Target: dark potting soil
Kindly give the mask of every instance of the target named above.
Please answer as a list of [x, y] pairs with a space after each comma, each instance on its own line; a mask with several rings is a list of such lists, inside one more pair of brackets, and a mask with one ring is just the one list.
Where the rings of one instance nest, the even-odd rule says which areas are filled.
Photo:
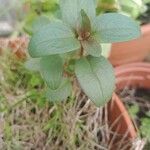
[[150, 119], [150, 115], [146, 115], [149, 113], [150, 113], [150, 90], [148, 90], [141, 88], [135, 89], [131, 88], [127, 88], [121, 91], [118, 91], [117, 93], [122, 99], [127, 108], [131, 108], [131, 107], [136, 105], [136, 107], [137, 105], [139, 110], [136, 114], [136, 118], [134, 118], [134, 120], [136, 123], [136, 124], [138, 128], [141, 124], [141, 119], [146, 117]]
[[147, 6], [147, 11], [139, 16], [138, 19], [139, 20], [140, 20], [142, 25], [145, 24], [146, 24], [150, 23], [150, 3], [148, 3]]
[[[142, 125], [142, 119], [145, 118], [150, 120], [150, 89], [146, 90], [147, 89], [140, 88], [136, 89], [127, 87], [128, 88], [126, 88], [122, 90], [117, 92], [120, 96], [122, 99], [127, 108], [128, 109], [132, 108], [131, 107], [136, 105], [138, 107], [138, 111], [136, 113], [136, 117], [132, 118], [134, 121], [138, 129], [140, 130], [140, 126]], [[144, 150], [148, 150], [150, 149], [150, 143], [148, 142], [145, 147]], [[141, 133], [141, 137], [145, 137], [142, 135]], [[149, 149], [147, 149], [148, 147]]]
[[120, 96], [122, 99], [124, 103], [127, 107], [130, 107], [134, 105], [135, 104], [139, 106], [139, 110], [137, 114], [136, 113], [138, 120], [136, 120], [138, 126], [139, 124], [140, 126], [140, 118], [147, 117], [150, 119], [150, 116], [148, 115], [147, 115], [150, 110], [150, 89], [147, 90], [147, 89], [140, 88], [136, 89], [131, 88], [127, 88], [125, 89], [117, 92]]
[[135, 97], [139, 98], [137, 99], [137, 103], [138, 103], [138, 99], [140, 100], [141, 98], [142, 103], [148, 105], [144, 107], [140, 105], [139, 106], [140, 110], [137, 115], [139, 118], [144, 117], [149, 117], [150, 119], [150, 116], [147, 115], [147, 112], [150, 111], [150, 90], [141, 89], [137, 89], [135, 95]]

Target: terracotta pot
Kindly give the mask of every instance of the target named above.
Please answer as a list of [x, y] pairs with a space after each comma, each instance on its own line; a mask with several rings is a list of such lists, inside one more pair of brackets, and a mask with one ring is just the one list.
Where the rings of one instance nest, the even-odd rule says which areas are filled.
[[[137, 133], [133, 123], [129, 116], [127, 111], [124, 105], [119, 97], [115, 94], [114, 95], [111, 101], [109, 102], [108, 107], [108, 115], [109, 125], [113, 132], [114, 130], [115, 134], [117, 134], [115, 142], [120, 140], [120, 138], [124, 136], [124, 138], [128, 140], [130, 139], [134, 139], [137, 137]], [[150, 64], [148, 63], [131, 63], [133, 64], [128, 64], [118, 67], [115, 68], [116, 78], [116, 85], [117, 89], [121, 90], [127, 86], [134, 87], [138, 88], [139, 87], [150, 89]]]
[[134, 125], [124, 105], [120, 98], [115, 94], [114, 93], [112, 100], [109, 102], [108, 107], [108, 117], [110, 130], [114, 132], [112, 135], [113, 138], [115, 134], [115, 140], [113, 141], [117, 142], [115, 141], [124, 137], [124, 139], [135, 139], [137, 136], [136, 130]]
[[144, 63], [140, 62], [142, 63], [135, 63], [123, 65], [119, 67], [116, 67], [115, 72], [116, 72], [117, 84], [116, 83], [117, 89], [122, 89], [126, 86], [139, 87], [143, 88], [150, 89], [150, 63]]
[[109, 59], [114, 66], [125, 64], [133, 62], [139, 62], [145, 59], [150, 53], [150, 24], [146, 25], [143, 25], [141, 28], [142, 34], [140, 38], [136, 39], [131, 41], [125, 42], [116, 43], [112, 44], [111, 53], [110, 51]]

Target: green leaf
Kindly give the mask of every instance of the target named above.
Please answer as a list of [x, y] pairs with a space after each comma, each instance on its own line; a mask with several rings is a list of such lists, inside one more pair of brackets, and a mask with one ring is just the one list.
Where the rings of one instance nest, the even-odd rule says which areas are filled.
[[40, 62], [41, 58], [31, 58], [25, 62], [25, 67], [30, 70], [33, 71], [40, 71]]
[[48, 17], [41, 15], [43, 16], [39, 16], [35, 13], [32, 13], [29, 15], [28, 16], [25, 20], [25, 24], [24, 27], [23, 27], [26, 32], [31, 35], [35, 33], [40, 29], [42, 28], [49, 23], [50, 23], [50, 21]]
[[138, 111], [139, 113], [139, 108], [138, 104], [134, 104], [134, 105], [129, 107], [128, 110], [129, 113], [133, 119], [136, 119], [137, 115]]
[[34, 19], [38, 17], [36, 13], [35, 12], [31, 12], [33, 13], [30, 13], [26, 16], [24, 20], [25, 24], [24, 24], [23, 28], [27, 34], [28, 33], [30, 35], [32, 35], [33, 32], [32, 29], [33, 31], [32, 26]]
[[140, 120], [141, 122], [140, 130], [143, 136], [147, 138], [148, 141], [150, 141], [150, 119], [148, 118], [143, 118]]
[[81, 13], [81, 15], [79, 19], [80, 20], [79, 23], [78, 27], [80, 32], [78, 33], [83, 32], [91, 32], [91, 23], [89, 18], [83, 9], [82, 9], [80, 13]]
[[102, 55], [100, 58], [98, 57], [87, 56], [89, 57], [82, 58], [76, 62], [75, 71], [77, 78], [81, 86], [81, 87], [87, 95], [96, 105], [97, 107], [102, 106], [111, 99], [113, 93], [115, 88], [115, 77], [114, 72], [112, 66], [107, 59], [105, 59]]
[[83, 47], [87, 52], [88, 54], [96, 57], [100, 57], [101, 55], [101, 46], [95, 39], [91, 38], [90, 39], [86, 41], [85, 39], [85, 41], [81, 41]]
[[40, 66], [41, 68], [41, 73], [43, 78], [47, 84], [49, 88], [54, 90], [58, 88], [60, 85], [62, 78], [63, 67], [63, 63], [61, 57], [57, 55], [51, 55], [49, 56], [48, 56], [41, 58]]
[[90, 18], [90, 19], [95, 18], [96, 14], [96, 0], [79, 0], [80, 9], [83, 9], [85, 12]]
[[79, 10], [80, 12], [78, 5], [78, 0], [60, 0], [60, 6], [62, 14], [62, 18], [64, 22], [68, 23], [70, 26], [75, 28], [77, 23], [77, 19], [79, 15]]
[[135, 22], [130, 18], [126, 16], [120, 14], [114, 13], [106, 13], [108, 14], [104, 14], [96, 18], [94, 22], [94, 27], [95, 37], [101, 42], [107, 43], [116, 42], [126, 41], [134, 39], [140, 36], [140, 28], [136, 22]]
[[80, 48], [80, 44], [78, 40], [76, 39], [74, 34], [70, 28], [63, 23], [61, 22], [51, 22], [51, 23], [40, 29], [39, 32], [35, 33], [32, 37], [29, 44], [29, 54], [33, 57], [39, 57], [48, 55], [64, 53], [76, 50]]
[[87, 0], [89, 1], [85, 0], [60, 0], [60, 5], [62, 14], [62, 18], [64, 22], [68, 23], [71, 27], [76, 28], [77, 22], [78, 22], [78, 18], [80, 14], [81, 9], [83, 9], [90, 18], [93, 17], [91, 18], [95, 17], [96, 13], [95, 6], [96, 8], [96, 1], [94, 0]]
[[65, 67], [65, 71], [69, 73], [69, 74], [73, 74], [74, 76], [75, 65], [76, 59], [70, 59], [68, 62], [68, 64], [66, 68]]
[[66, 100], [68, 96], [70, 96], [72, 90], [71, 83], [69, 80], [65, 79], [66, 80], [63, 80], [59, 88], [55, 90], [48, 89], [47, 94], [46, 94], [48, 99], [54, 102], [63, 101], [61, 100]]
[[37, 32], [42, 28], [46, 26], [46, 25], [50, 23], [50, 21], [48, 17], [44, 16], [41, 16], [37, 18], [33, 21], [32, 26], [32, 32], [33, 34]]

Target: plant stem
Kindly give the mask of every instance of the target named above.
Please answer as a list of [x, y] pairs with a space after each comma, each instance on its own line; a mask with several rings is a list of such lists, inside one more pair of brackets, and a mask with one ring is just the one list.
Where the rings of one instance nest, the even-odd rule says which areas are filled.
[[82, 44], [81, 45], [80, 56], [83, 56], [84, 54], [84, 50]]

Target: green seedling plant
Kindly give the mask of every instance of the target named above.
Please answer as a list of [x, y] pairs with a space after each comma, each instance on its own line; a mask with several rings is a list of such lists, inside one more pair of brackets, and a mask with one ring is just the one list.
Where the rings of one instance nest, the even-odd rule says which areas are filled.
[[113, 93], [115, 89], [115, 76], [113, 68], [109, 61], [101, 55], [102, 50], [101, 47], [101, 43], [109, 43], [126, 41], [134, 39], [140, 36], [140, 28], [133, 20], [126, 16], [116, 13], [109, 13], [98, 16], [96, 16], [96, 10], [97, 0], [60, 0], [60, 8], [62, 16], [62, 20], [49, 21], [48, 24], [46, 20], [46, 25], [42, 24], [41, 26], [37, 25], [38, 27], [31, 37], [29, 44], [28, 50], [31, 57], [32, 57], [26, 64], [29, 68], [40, 72], [44, 80], [47, 85], [47, 98], [54, 102], [65, 100], [72, 92], [72, 83], [76, 77], [81, 87], [84, 92], [94, 103], [97, 107], [102, 106], [111, 99]]

